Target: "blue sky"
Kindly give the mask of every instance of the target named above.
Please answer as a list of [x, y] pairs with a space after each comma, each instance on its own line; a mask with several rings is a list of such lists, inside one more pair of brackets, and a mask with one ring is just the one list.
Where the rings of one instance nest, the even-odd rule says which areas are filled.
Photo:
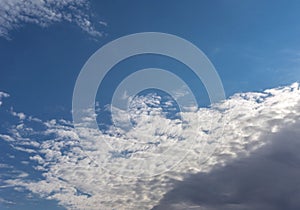
[[[78, 74], [88, 57], [105, 43], [127, 34], [148, 31], [158, 31], [178, 35], [190, 41], [200, 48], [209, 58], [215, 66], [222, 79], [228, 97], [236, 92], [252, 91], [291, 83], [299, 80], [299, 36], [300, 30], [298, 22], [300, 5], [295, 1], [286, 2], [280, 1], [268, 2], [270, 1], [213, 1], [174, 3], [169, 2], [161, 3], [149, 1], [143, 2], [134, 1], [130, 3], [122, 2], [97, 1], [91, 3], [93, 12], [103, 21], [107, 22], [108, 26], [99, 28], [106, 35], [96, 38], [90, 36], [79, 28], [69, 23], [56, 23], [46, 28], [31, 24], [26, 24], [18, 29], [10, 32], [11, 40], [1, 39], [1, 89], [10, 93], [17, 100], [23, 101], [20, 103], [16, 102], [17, 106], [22, 106], [22, 110], [33, 112], [32, 114], [48, 113], [55, 114], [63, 110], [70, 110], [73, 87]], [[39, 102], [35, 102], [38, 98]]]
[[[21, 15], [28, 10], [21, 11], [12, 6], [5, 12], [8, 0], [0, 4], [0, 91], [8, 93], [9, 97], [3, 99], [0, 115], [1, 133], [7, 134], [7, 127], [20, 122], [11, 116], [12, 111], [35, 117], [43, 121], [58, 119], [72, 120], [72, 95], [77, 76], [88, 58], [97, 50], [105, 44], [120, 37], [134, 33], [145, 32], [161, 32], [173, 34], [183, 38], [191, 42], [204, 52], [214, 65], [221, 78], [227, 98], [239, 92], [254, 92], [291, 84], [300, 80], [300, 27], [299, 23], [300, 15], [300, 2], [295, 0], [286, 1], [276, 0], [249, 0], [241, 1], [237, 0], [189, 1], [108, 1], [84, 0], [74, 1], [74, 8], [68, 8], [72, 1], [66, 0], [63, 7], [59, 7], [52, 4], [47, 8], [65, 17], [69, 14], [78, 14], [70, 19], [60, 18], [54, 20], [48, 19], [41, 14], [35, 14], [29, 5], [23, 7], [30, 11], [24, 15], [34, 19], [29, 21]], [[104, 105], [110, 103], [111, 95], [119, 82], [131, 73], [143, 68], [151, 67], [168, 69], [185, 80], [197, 94], [201, 105], [207, 105], [207, 95], [203, 86], [184, 66], [173, 60], [162, 56], [148, 55], [127, 59], [116, 66], [107, 77], [103, 85], [104, 92], [98, 94]], [[6, 201], [0, 203], [0, 209], [60, 209], [65, 208], [57, 205], [57, 201], [43, 199], [28, 190], [19, 192], [10, 187], [2, 187], [0, 191], [0, 197]], [[20, 162], [29, 158], [31, 154], [13, 149], [7, 141], [1, 141], [2, 163], [11, 165], [16, 168], [26, 171], [37, 179], [41, 174], [30, 171], [34, 163], [30, 162], [25, 168]], [[5, 167], [0, 170], [3, 174], [2, 181], [6, 179], [5, 174], [11, 174]], [[44, 137], [40, 139], [36, 137], [40, 143], [49, 137]], [[83, 24], [87, 19], [91, 24]], [[31, 194], [32, 198], [22, 197]], [[11, 1], [13, 5], [20, 1]], [[37, 5], [43, 8], [39, 11], [44, 11], [43, 5]], [[10, 199], [14, 204], [6, 203]], [[8, 158], [12, 154], [16, 158]], [[100, 122], [105, 123], [105, 118]], [[81, 5], [90, 5], [86, 7]]]

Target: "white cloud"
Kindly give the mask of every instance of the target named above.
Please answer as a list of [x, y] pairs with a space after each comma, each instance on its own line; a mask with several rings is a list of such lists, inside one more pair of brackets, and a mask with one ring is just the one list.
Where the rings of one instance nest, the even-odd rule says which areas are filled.
[[14, 204], [16, 204], [14, 202], [1, 198], [0, 199], [0, 203], [7, 204], [11, 204], [9, 205]]
[[19, 113], [14, 111], [13, 110], [12, 108], [11, 110], [11, 114], [16, 117], [17, 117], [21, 120], [25, 120], [26, 116], [24, 113], [20, 112]]
[[[36, 142], [31, 138], [31, 132], [38, 133], [26, 126], [26, 122], [21, 126], [14, 126], [11, 130], [12, 140], [6, 138], [8, 142], [17, 146], [37, 151], [31, 157], [31, 161], [36, 161], [36, 169], [43, 172], [44, 179], [40, 181], [27, 179], [26, 176], [16, 177], [5, 181], [7, 185], [25, 188], [45, 198], [58, 200], [61, 204], [70, 209], [150, 209], [155, 206], [167, 191], [171, 189], [175, 180], [181, 180], [188, 174], [209, 171], [213, 166], [227, 164], [230, 160], [246, 155], [267, 143], [260, 138], [264, 135], [276, 132], [283, 128], [296, 122], [300, 116], [300, 95], [299, 84], [295, 83], [291, 86], [267, 90], [260, 93], [249, 93], [237, 94], [222, 103], [215, 105], [211, 108], [203, 108], [195, 112], [189, 112], [181, 113], [182, 119], [171, 120], [166, 118], [159, 107], [155, 107], [151, 110], [146, 106], [135, 106], [140, 110], [132, 110], [137, 123], [135, 128], [127, 132], [112, 129], [110, 133], [95, 137], [93, 130], [82, 130], [90, 135], [90, 140], [82, 142], [72, 126], [71, 122], [63, 120], [53, 120], [42, 123], [46, 130], [40, 133], [42, 141]], [[138, 176], [155, 174], [164, 170], [168, 171], [159, 175], [146, 178], [139, 178]], [[104, 150], [103, 139], [112, 146], [110, 151]], [[180, 160], [186, 153], [186, 157], [178, 164], [170, 168], [176, 159]], [[151, 105], [160, 104], [159, 98], [154, 98]], [[115, 174], [131, 175], [131, 177], [119, 176]]]
[[1, 92], [0, 90], [0, 99], [5, 97], [9, 97], [9, 94], [8, 94], [4, 92]]
[[42, 27], [46, 27], [54, 23], [60, 22], [64, 21], [76, 24], [83, 30], [93, 36], [101, 36], [102, 34], [96, 28], [95, 24], [92, 23], [88, 0], [33, 0], [29, 1], [19, 0], [0, 0], [0, 36], [7, 38], [9, 38], [10, 31], [22, 27], [25, 23], [29, 23], [38, 25]]
[[3, 102], [2, 103], [3, 98], [9, 97], [9, 94], [8, 94], [4, 92], [1, 92], [0, 90], [0, 106], [1, 106]]

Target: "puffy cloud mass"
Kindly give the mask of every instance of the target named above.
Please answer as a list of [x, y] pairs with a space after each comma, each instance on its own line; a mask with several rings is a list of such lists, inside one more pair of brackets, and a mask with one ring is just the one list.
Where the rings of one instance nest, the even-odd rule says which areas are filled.
[[[168, 119], [160, 105], [160, 96], [150, 95], [144, 98], [137, 98], [132, 107], [131, 113], [135, 123], [135, 127], [128, 130], [113, 127], [106, 133], [101, 133], [82, 127], [85, 136], [90, 135], [89, 139], [80, 139], [71, 122], [64, 120], [52, 120], [45, 122], [35, 118], [24, 115], [18, 124], [12, 126], [7, 133], [1, 135], [0, 137], [15, 148], [29, 154], [29, 160], [35, 162], [34, 167], [35, 171], [40, 172], [42, 177], [38, 180], [34, 179], [30, 175], [26, 176], [21, 172], [4, 181], [6, 185], [25, 189], [37, 194], [46, 199], [55, 199], [62, 205], [70, 209], [150, 209], [154, 207], [161, 209], [186, 209], [190, 208], [199, 209], [258, 209], [264, 207], [271, 209], [272, 205], [263, 203], [263, 198], [258, 196], [268, 192], [258, 186], [272, 176], [265, 184], [267, 186], [280, 179], [280, 174], [294, 179], [294, 171], [279, 173], [272, 177], [276, 173], [280, 171], [280, 164], [291, 164], [288, 160], [294, 161], [297, 156], [290, 159], [283, 156], [290, 148], [280, 150], [283, 138], [271, 137], [286, 128], [292, 126], [299, 120], [300, 112], [300, 93], [299, 84], [295, 83], [290, 86], [266, 90], [262, 92], [236, 94], [227, 100], [208, 108], [202, 108], [196, 111], [180, 113], [180, 118]], [[288, 194], [288, 189], [279, 185], [272, 189]], [[291, 202], [291, 206], [297, 207], [295, 196], [294, 200], [282, 200], [282, 207], [287, 202]], [[279, 194], [273, 192], [266, 199], [274, 202]], [[256, 197], [249, 198], [247, 192], [251, 193], [259, 191]], [[266, 149], [271, 143], [276, 150]], [[122, 111], [119, 110], [118, 118], [122, 119]], [[297, 145], [296, 141], [291, 141], [291, 145]], [[282, 151], [282, 155], [276, 155], [278, 151]], [[273, 163], [272, 158], [280, 161]], [[249, 173], [258, 178], [250, 177]], [[235, 171], [241, 171], [238, 175]]]
[[91, 20], [91, 15], [89, 11], [89, 0], [35, 0], [31, 1], [21, 0], [0, 0], [0, 36], [7, 38], [9, 38], [10, 31], [21, 27], [23, 24], [28, 23], [36, 24], [43, 27], [49, 26], [51, 24], [64, 21], [76, 24], [83, 30], [93, 36], [101, 36], [101, 32], [96, 29], [95, 24]]
[[161, 209], [166, 210], [198, 209], [209, 210], [248, 210], [252, 209], [259, 210], [293, 210], [300, 209], [300, 179], [299, 181], [300, 170], [299, 166], [300, 162], [300, 152], [299, 154], [300, 143], [299, 139], [300, 135], [299, 128], [299, 121], [296, 125], [282, 130], [278, 133], [273, 135], [265, 136], [261, 139], [272, 141], [270, 143], [254, 152], [248, 157], [241, 158], [233, 161], [227, 165], [222, 167], [218, 167], [208, 173], [199, 173], [191, 175], [181, 182], [178, 182], [171, 191], [167, 193], [157, 206], [153, 209], [157, 210]]

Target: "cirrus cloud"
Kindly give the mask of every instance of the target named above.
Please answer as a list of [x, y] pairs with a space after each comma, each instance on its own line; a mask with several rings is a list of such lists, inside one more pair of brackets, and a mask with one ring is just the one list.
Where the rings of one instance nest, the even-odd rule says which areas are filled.
[[105, 23], [100, 21], [95, 25], [91, 18], [92, 15], [89, 7], [90, 5], [88, 0], [36, 0], [32, 1], [20, 0], [2, 0], [0, 3], [0, 36], [10, 39], [10, 32], [23, 26], [24, 24], [29, 23], [38, 25], [42, 27], [46, 27], [54, 23], [62, 22], [63, 21], [76, 24], [78, 26], [84, 31], [93, 36], [100, 36], [103, 34], [96, 29], [101, 25], [105, 25]]

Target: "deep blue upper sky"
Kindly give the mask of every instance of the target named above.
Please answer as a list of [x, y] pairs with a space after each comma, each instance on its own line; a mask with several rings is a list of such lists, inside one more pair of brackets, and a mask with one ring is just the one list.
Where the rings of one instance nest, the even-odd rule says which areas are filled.
[[[42, 28], [32, 24], [27, 24], [19, 29], [11, 32], [11, 41], [0, 37], [0, 64], [1, 68], [0, 89], [11, 94], [15, 108], [42, 117], [56, 117], [71, 110], [71, 97], [76, 78], [83, 65], [90, 55], [107, 42], [128, 34], [147, 31], [165, 32], [177, 35], [190, 41], [199, 47], [212, 61], [221, 77], [228, 97], [236, 92], [254, 91], [290, 83], [299, 80], [300, 48], [300, 36], [299, 13], [300, 5], [299, 1], [231, 1], [194, 1], [182, 2], [166, 1], [162, 2], [148, 1], [92, 1], [92, 11], [101, 19], [109, 25], [102, 28], [105, 36], [95, 39], [70, 23], [57, 23], [46, 28]], [[149, 67], [146, 62], [142, 67]]]

